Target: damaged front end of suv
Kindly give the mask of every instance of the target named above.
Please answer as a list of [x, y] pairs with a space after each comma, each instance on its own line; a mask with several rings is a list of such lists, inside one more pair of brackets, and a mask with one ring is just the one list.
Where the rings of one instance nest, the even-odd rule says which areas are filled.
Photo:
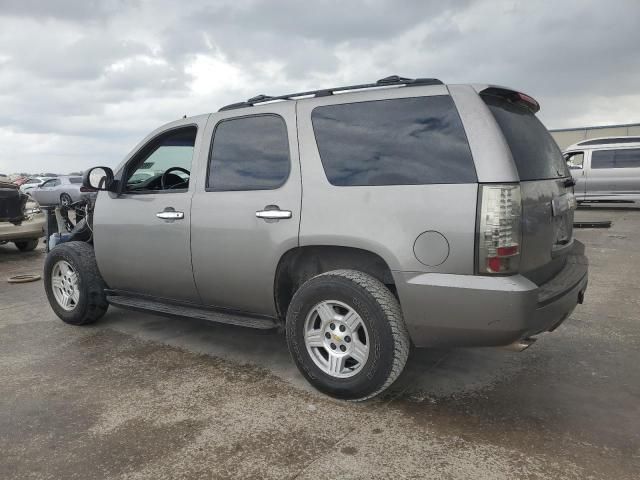
[[43, 236], [45, 219], [38, 203], [28, 195], [21, 192], [18, 186], [7, 182], [0, 182], [0, 245], [13, 242], [18, 249], [23, 252], [33, 250], [37, 247], [39, 239]]

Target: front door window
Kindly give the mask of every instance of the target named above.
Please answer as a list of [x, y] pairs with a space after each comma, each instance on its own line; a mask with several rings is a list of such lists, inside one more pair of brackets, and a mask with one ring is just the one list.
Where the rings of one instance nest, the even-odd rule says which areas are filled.
[[133, 163], [133, 168], [130, 168], [126, 179], [125, 190], [130, 193], [148, 193], [156, 191], [186, 191], [189, 186], [192, 160], [197, 130], [196, 127], [186, 127], [169, 133], [160, 137], [144, 148], [142, 153]]
[[583, 168], [584, 158], [584, 152], [573, 152], [566, 155], [565, 157], [568, 167], [572, 170], [577, 170]]

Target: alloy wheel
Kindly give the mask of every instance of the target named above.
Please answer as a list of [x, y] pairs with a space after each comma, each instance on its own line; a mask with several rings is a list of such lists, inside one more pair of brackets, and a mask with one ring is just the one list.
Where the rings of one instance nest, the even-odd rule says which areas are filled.
[[304, 330], [304, 339], [307, 350], [313, 361], [324, 373], [337, 378], [346, 378], [356, 375], [365, 365], [369, 356], [370, 342], [368, 331], [361, 317], [353, 308], [342, 302], [331, 300], [327, 300], [319, 303], [312, 308], [305, 321]]
[[64, 260], [59, 260], [54, 266], [52, 270], [51, 281], [52, 290], [56, 301], [60, 307], [67, 311], [71, 311], [77, 306], [80, 297], [79, 282], [78, 274], [68, 262]]

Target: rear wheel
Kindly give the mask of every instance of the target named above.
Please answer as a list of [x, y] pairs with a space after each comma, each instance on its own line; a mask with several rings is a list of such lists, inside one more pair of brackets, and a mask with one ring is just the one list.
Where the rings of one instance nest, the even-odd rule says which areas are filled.
[[104, 290], [106, 286], [99, 273], [92, 246], [83, 242], [67, 242], [54, 247], [47, 256], [44, 269], [45, 289], [50, 305], [59, 318], [68, 324], [79, 325], [93, 323], [103, 316], [108, 307]]
[[33, 251], [38, 245], [38, 239], [28, 239], [30, 240], [15, 241], [14, 243], [17, 248], [22, 252], [24, 252]]
[[72, 204], [72, 199], [70, 195], [66, 193], [62, 193], [60, 197], [60, 205], [66, 207]]
[[334, 397], [352, 400], [364, 400], [380, 393], [393, 383], [402, 371], [408, 357], [410, 342], [398, 301], [384, 284], [364, 273], [352, 270], [337, 270], [319, 275], [306, 282], [295, 294], [288, 310], [286, 328], [289, 349], [298, 367], [307, 380], [319, 390]]

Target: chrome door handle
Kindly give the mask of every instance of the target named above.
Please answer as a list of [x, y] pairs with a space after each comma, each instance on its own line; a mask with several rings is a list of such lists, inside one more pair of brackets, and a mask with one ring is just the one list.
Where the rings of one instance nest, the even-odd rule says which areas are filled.
[[256, 212], [256, 217], [261, 218], [267, 220], [271, 220], [290, 219], [292, 216], [292, 212], [288, 210], [280, 210], [278, 206], [268, 206], [264, 209]]
[[155, 214], [159, 218], [167, 220], [171, 220], [184, 219], [184, 212], [174, 211], [162, 211], [164, 212], [159, 212]]

